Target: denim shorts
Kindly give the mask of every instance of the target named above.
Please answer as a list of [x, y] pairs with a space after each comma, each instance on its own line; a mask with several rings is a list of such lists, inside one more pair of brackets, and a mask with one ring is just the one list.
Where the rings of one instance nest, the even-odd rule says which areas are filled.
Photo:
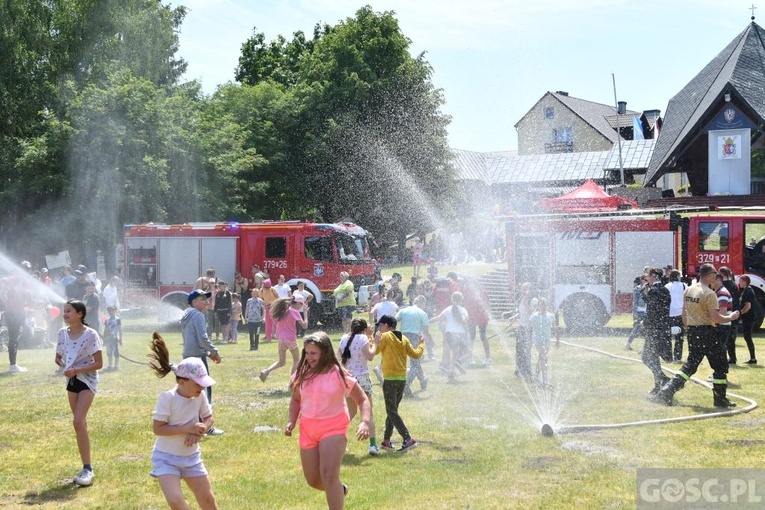
[[190, 478], [203, 476], [207, 476], [208, 473], [201, 459], [201, 451], [197, 450], [194, 454], [186, 456], [181, 456], [173, 455], [153, 448], [151, 458], [152, 470], [149, 474], [153, 477], [157, 477], [167, 475], [177, 476], [181, 478]]
[[353, 312], [355, 308], [354, 306], [343, 306], [338, 309], [338, 313], [341, 320], [352, 319], [353, 313]]

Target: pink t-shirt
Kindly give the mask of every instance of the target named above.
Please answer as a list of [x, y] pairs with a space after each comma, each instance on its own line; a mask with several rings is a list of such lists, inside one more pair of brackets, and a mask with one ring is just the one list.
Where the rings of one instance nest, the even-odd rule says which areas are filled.
[[349, 417], [345, 398], [357, 380], [347, 374], [344, 381], [348, 384], [347, 388], [341, 378], [338, 367], [333, 367], [326, 373], [317, 375], [309, 381], [303, 383], [300, 388], [301, 410], [301, 416], [313, 419], [324, 419], [336, 417], [342, 413]]
[[285, 341], [297, 340], [296, 322], [302, 320], [302, 315], [298, 310], [290, 306], [287, 315], [280, 320], [276, 322], [276, 331], [275, 335], [277, 339]]

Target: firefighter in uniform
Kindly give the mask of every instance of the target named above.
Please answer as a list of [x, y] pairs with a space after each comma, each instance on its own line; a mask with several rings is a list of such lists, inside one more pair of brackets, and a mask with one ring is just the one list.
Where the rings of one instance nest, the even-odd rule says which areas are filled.
[[698, 282], [686, 289], [683, 300], [683, 321], [686, 328], [689, 352], [687, 360], [676, 376], [662, 387], [656, 398], [667, 405], [672, 405], [673, 396], [696, 371], [705, 355], [713, 371], [713, 394], [715, 407], [733, 407], [737, 405], [726, 398], [728, 364], [727, 357], [719, 342], [715, 324], [728, 322], [739, 318], [739, 312], [735, 311], [727, 315], [720, 315], [716, 293], [710, 288], [714, 281], [717, 272], [712, 264], [703, 264], [699, 271]]
[[643, 290], [646, 304], [646, 318], [642, 321], [646, 339], [641, 357], [642, 362], [651, 370], [654, 378], [654, 387], [649, 394], [655, 395], [669, 379], [662, 370], [660, 356], [662, 349], [668, 342], [670, 331], [669, 313], [671, 298], [669, 290], [661, 284], [663, 273], [662, 268], [651, 268], [646, 275], [648, 282]]

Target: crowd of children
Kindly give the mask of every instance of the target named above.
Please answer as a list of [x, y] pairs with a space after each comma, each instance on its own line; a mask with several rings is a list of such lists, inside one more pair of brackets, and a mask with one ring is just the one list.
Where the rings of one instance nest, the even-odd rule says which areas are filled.
[[[293, 357], [290, 381], [291, 400], [285, 433], [288, 437], [299, 425], [301, 458], [304, 476], [310, 486], [325, 492], [328, 508], [342, 508], [349, 488], [340, 481], [340, 470], [346, 447], [348, 425], [357, 413], [362, 418], [355, 432], [359, 440], [369, 440], [369, 454], [380, 455], [381, 449], [405, 452], [417, 446], [399, 410], [403, 398], [412, 394], [411, 385], [416, 378], [424, 391], [428, 382], [419, 360], [427, 352], [430, 360], [435, 359], [433, 338], [429, 329], [431, 323], [443, 324], [444, 348], [442, 367], [451, 382], [455, 379], [454, 369], [472, 361], [471, 326], [481, 328], [481, 322], [472, 321], [461, 288], [474, 300], [484, 299], [453, 273], [439, 279], [434, 265], [427, 272], [437, 279], [423, 278], [421, 283], [415, 278], [404, 294], [397, 274], [386, 284], [380, 284], [369, 310], [370, 323], [361, 318], [353, 318], [349, 333], [342, 336], [335, 352], [326, 332], [312, 332], [298, 346], [298, 336], [308, 328], [306, 292], [286, 290], [284, 297], [275, 297], [283, 283], [273, 287], [266, 278], [257, 293], [250, 293], [243, 308], [239, 292], [229, 292], [226, 283], [205, 276], [187, 298], [188, 306], [180, 322], [183, 340], [182, 362], [174, 366], [165, 341], [155, 332], [150, 345], [150, 367], [161, 378], [173, 372], [176, 386], [160, 394], [153, 414], [156, 439], [153, 450], [151, 476], [156, 478], [170, 508], [186, 508], [180, 481], [184, 479], [202, 509], [217, 509], [210, 481], [200, 453], [199, 442], [202, 437], [224, 434], [212, 424], [212, 380], [207, 359], [220, 363], [221, 357], [212, 335], [227, 343], [237, 343], [239, 322], [246, 323], [250, 350], [258, 350], [261, 336], [277, 339], [279, 359], [259, 373], [262, 381], [285, 364], [287, 350]], [[70, 299], [63, 308], [64, 327], [58, 333], [55, 361], [67, 380], [67, 389], [82, 467], [73, 480], [82, 487], [94, 483], [87, 415], [98, 388], [98, 371], [104, 366], [99, 331], [84, 319], [93, 315], [102, 328], [102, 340], [107, 359], [107, 371], [118, 370], [123, 339], [122, 323], [117, 305], [107, 304], [105, 317], [101, 319], [100, 300], [95, 294], [93, 282], [84, 280], [82, 300]], [[379, 354], [382, 390], [385, 409], [383, 434], [379, 444], [372, 409], [373, 390], [368, 364]], [[490, 362], [484, 326], [481, 336], [485, 351], [485, 364]], [[401, 447], [394, 447], [393, 432], [400, 434]], [[486, 309], [486, 301], [477, 308]]]

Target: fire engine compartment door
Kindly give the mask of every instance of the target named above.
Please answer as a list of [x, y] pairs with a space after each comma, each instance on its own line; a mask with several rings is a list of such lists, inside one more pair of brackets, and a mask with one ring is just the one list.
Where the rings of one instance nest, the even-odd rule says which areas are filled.
[[199, 274], [203, 274], [206, 269], [211, 267], [216, 270], [216, 276], [220, 279], [227, 282], [231, 288], [234, 277], [237, 261], [236, 253], [237, 247], [237, 237], [226, 237], [206, 238], [201, 239], [201, 265]]
[[610, 294], [611, 290], [610, 259], [610, 237], [608, 232], [575, 232], [562, 232], [556, 235], [555, 245], [556, 257], [554, 290], [556, 309], [571, 295], [589, 294], [597, 297], [603, 304], [607, 313], [611, 313], [611, 303]]
[[675, 233], [670, 231], [646, 231], [644, 232], [619, 232], [615, 233], [614, 266], [615, 293], [632, 295], [634, 287], [634, 279], [643, 273], [644, 267], [664, 267], [670, 264], [675, 265]]
[[168, 238], [160, 238], [159, 279], [160, 285], [193, 285], [200, 274], [200, 261], [199, 238]]

